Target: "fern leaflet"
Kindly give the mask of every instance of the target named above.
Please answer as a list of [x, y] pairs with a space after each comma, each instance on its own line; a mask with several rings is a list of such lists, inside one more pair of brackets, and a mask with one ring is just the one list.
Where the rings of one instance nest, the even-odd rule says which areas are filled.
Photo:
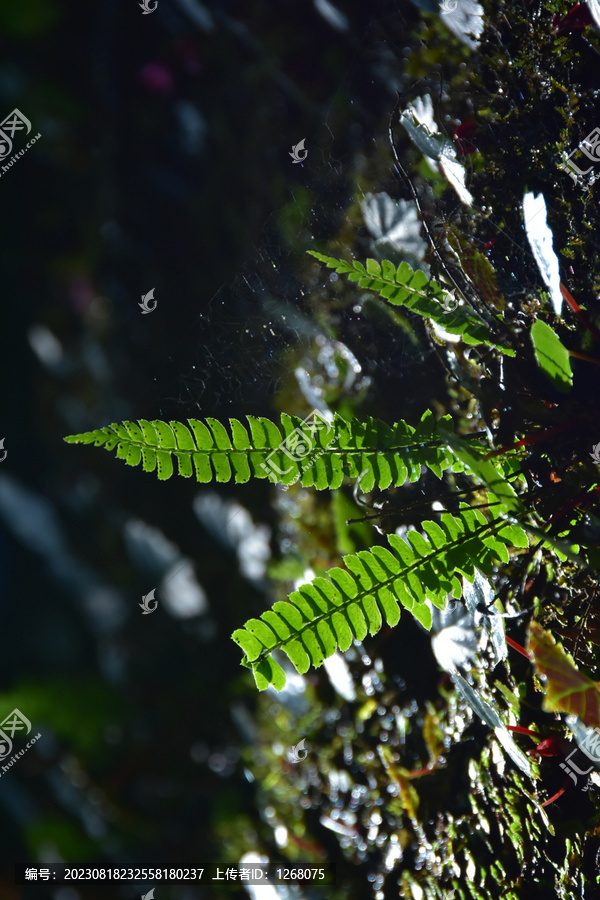
[[[139, 420], [135, 422], [127, 421], [65, 438], [68, 443], [94, 444], [116, 452], [117, 457], [131, 466], [142, 464], [145, 472], [157, 471], [159, 480], [170, 479], [177, 461], [179, 476], [190, 477], [195, 473], [197, 482], [206, 483], [213, 481], [245, 483], [252, 477], [267, 479], [288, 485], [300, 481], [304, 487], [313, 486], [319, 490], [340, 488], [345, 477], [356, 478], [361, 476], [361, 488], [368, 492], [375, 485], [382, 489], [420, 479], [422, 465], [441, 477], [444, 470], [463, 471], [465, 465], [444, 444], [437, 432], [433, 414], [428, 410], [415, 428], [402, 420], [390, 426], [375, 418], [345, 420], [336, 414], [332, 423], [322, 427], [311, 426], [298, 418], [282, 413], [280, 427], [267, 418], [247, 416], [248, 426], [233, 418], [229, 419], [229, 429], [214, 417], [204, 420], [188, 419], [188, 423]], [[451, 422], [449, 415], [443, 421]]]
[[374, 291], [391, 304], [404, 306], [421, 316], [429, 318], [451, 334], [460, 335], [465, 342], [471, 344], [485, 344], [494, 347], [509, 356], [515, 356], [515, 350], [499, 344], [483, 321], [469, 306], [459, 306], [453, 311], [446, 310], [443, 305], [445, 296], [448, 292], [421, 270], [414, 271], [405, 260], [396, 268], [390, 261], [384, 260], [380, 263], [372, 258], [366, 260], [366, 267], [355, 259], [350, 262], [336, 259], [314, 251], [307, 252], [336, 272], [347, 275], [350, 281], [358, 282], [359, 287]]
[[519, 526], [496, 519], [489, 522], [480, 510], [462, 505], [458, 515], [441, 514], [441, 525], [431, 520], [423, 523], [423, 532], [407, 531], [408, 543], [396, 535], [387, 535], [389, 549], [378, 546], [343, 557], [345, 568], [334, 567], [328, 571], [326, 577], [318, 576], [291, 594], [287, 601], [278, 601], [258, 619], [252, 618], [231, 635], [246, 653], [243, 664], [252, 669], [258, 689], [265, 690], [271, 683], [278, 691], [286, 684], [285, 672], [272, 655], [275, 650], [284, 651], [298, 672], [305, 673], [311, 664], [318, 667], [338, 649], [347, 650], [354, 639], [360, 641], [380, 630], [384, 621], [392, 627], [400, 620], [400, 605], [404, 606], [427, 628], [431, 627], [431, 612], [426, 599], [439, 608], [444, 608], [448, 593], [459, 599], [462, 595], [462, 584], [457, 572], [473, 583], [476, 567], [491, 575], [496, 561], [508, 562], [508, 546], [528, 547], [527, 535]]

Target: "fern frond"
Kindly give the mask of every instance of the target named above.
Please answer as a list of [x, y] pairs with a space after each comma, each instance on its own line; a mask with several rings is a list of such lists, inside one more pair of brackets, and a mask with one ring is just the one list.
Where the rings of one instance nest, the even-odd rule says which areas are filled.
[[418, 481], [423, 465], [441, 478], [443, 470], [462, 471], [465, 465], [446, 447], [437, 432], [433, 414], [427, 410], [416, 428], [403, 421], [390, 426], [375, 418], [345, 420], [336, 414], [332, 423], [321, 422], [317, 427], [283, 412], [280, 427], [267, 418], [247, 416], [248, 426], [233, 418], [229, 419], [229, 428], [213, 417], [205, 420], [189, 419], [187, 423], [140, 420], [136, 423], [127, 421], [65, 438], [68, 443], [92, 444], [116, 451], [117, 457], [131, 466], [143, 465], [143, 471], [157, 471], [160, 481], [173, 476], [175, 460], [181, 477], [191, 477], [194, 473], [198, 482], [207, 483], [212, 481], [246, 483], [251, 477], [266, 478], [288, 485], [298, 481], [305, 487], [313, 486], [320, 490], [339, 488], [345, 477], [355, 478], [361, 476], [361, 488], [368, 492], [376, 484], [382, 489], [403, 484], [407, 478], [412, 482]]
[[354, 639], [362, 641], [367, 634], [375, 635], [385, 622], [392, 627], [398, 623], [403, 605], [427, 628], [431, 628], [431, 611], [425, 600], [441, 609], [445, 607], [448, 593], [458, 600], [462, 595], [461, 573], [471, 584], [474, 580], [476, 567], [491, 575], [496, 561], [508, 562], [508, 546], [528, 547], [527, 535], [519, 526], [496, 520], [488, 521], [481, 511], [462, 505], [458, 515], [441, 514], [441, 525], [431, 520], [423, 523], [423, 532], [407, 531], [408, 543], [396, 535], [387, 535], [389, 549], [379, 546], [343, 557], [344, 569], [336, 567], [329, 570], [326, 577], [318, 576], [291, 594], [287, 601], [278, 601], [258, 619], [252, 618], [231, 636], [245, 652], [243, 664], [252, 669], [258, 689], [263, 690], [271, 684], [279, 691], [285, 684], [285, 672], [272, 655], [275, 650], [284, 651], [299, 673], [305, 673], [310, 665], [319, 666], [338, 649], [346, 651]]
[[506, 512], [514, 515], [518, 514], [523, 515], [525, 510], [514, 489], [507, 479], [506, 466], [494, 462], [486, 457], [479, 449], [469, 445], [465, 439], [456, 435], [447, 421], [440, 420], [437, 427], [437, 431], [446, 442], [458, 459], [464, 464], [467, 471], [488, 488], [493, 498], [498, 498]]
[[380, 263], [373, 259], [367, 259], [366, 266], [355, 260], [349, 262], [330, 257], [315, 251], [307, 251], [314, 257], [336, 272], [347, 275], [349, 280], [358, 283], [359, 287], [374, 291], [391, 304], [404, 306], [421, 316], [429, 318], [451, 334], [460, 335], [465, 342], [471, 344], [485, 344], [494, 347], [510, 357], [516, 355], [514, 350], [498, 343], [483, 320], [469, 306], [459, 306], [453, 311], [446, 310], [442, 304], [447, 293], [439, 284], [420, 270], [413, 270], [405, 260], [396, 268], [390, 261], [384, 260]]

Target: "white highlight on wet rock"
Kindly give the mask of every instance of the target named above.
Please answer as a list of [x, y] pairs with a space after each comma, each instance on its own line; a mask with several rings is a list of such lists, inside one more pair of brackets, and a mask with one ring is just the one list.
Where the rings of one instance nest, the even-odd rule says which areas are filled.
[[339, 31], [347, 31], [349, 28], [349, 23], [347, 17], [328, 0], [313, 0], [315, 8], [324, 19], [334, 28]]
[[338, 694], [346, 700], [350, 702], [356, 700], [356, 694], [352, 676], [346, 660], [340, 652], [336, 651], [334, 655], [324, 660], [323, 664], [332, 685]]
[[27, 333], [28, 342], [41, 363], [51, 370], [56, 368], [62, 362], [64, 352], [61, 344], [52, 332], [44, 324], [36, 323], [31, 326]]
[[587, 4], [590, 12], [598, 28], [600, 28], [600, 4], [599, 0], [588, 0]]
[[208, 492], [197, 495], [193, 503], [194, 512], [201, 522], [221, 544], [236, 551], [241, 572], [249, 581], [259, 581], [264, 577], [267, 561], [271, 556], [270, 543], [271, 529], [265, 524], [254, 524], [249, 511], [236, 502], [223, 500], [215, 493]]
[[373, 248], [381, 258], [390, 258], [390, 251], [397, 254], [414, 268], [420, 268], [429, 275], [429, 266], [422, 261], [428, 244], [421, 237], [421, 226], [415, 201], [394, 200], [385, 192], [375, 193], [367, 193], [360, 204], [365, 225], [374, 239]]
[[554, 311], [557, 316], [561, 314], [563, 299], [560, 286], [559, 261], [553, 249], [553, 234], [547, 223], [547, 211], [544, 197], [541, 193], [536, 196], [531, 192], [524, 194], [523, 203], [523, 212], [526, 234], [541, 275], [550, 292]]
[[433, 116], [433, 107], [431, 97], [427, 95], [416, 99], [403, 110], [400, 116], [400, 121], [407, 132], [409, 137], [421, 152], [432, 161], [434, 169], [438, 166], [463, 203], [470, 206], [473, 201], [473, 197], [466, 187], [466, 171], [458, 161], [455, 148], [450, 139], [439, 133], [438, 127]]
[[149, 525], [142, 520], [130, 518], [125, 525], [124, 532], [125, 543], [130, 557], [139, 568], [162, 579], [157, 587], [158, 598], [175, 618], [190, 618], [207, 612], [209, 605], [205, 591], [197, 580], [193, 563], [190, 559], [182, 555], [177, 545], [169, 540], [161, 530]]
[[442, 20], [453, 33], [467, 46], [472, 49], [477, 49], [479, 45], [479, 39], [483, 31], [483, 9], [477, 0], [453, 0], [446, 4], [446, 12], [442, 14]]

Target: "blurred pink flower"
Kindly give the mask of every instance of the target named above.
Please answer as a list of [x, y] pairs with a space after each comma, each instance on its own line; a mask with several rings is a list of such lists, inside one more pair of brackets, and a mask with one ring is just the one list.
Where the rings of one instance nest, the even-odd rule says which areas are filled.
[[146, 64], [140, 71], [139, 76], [141, 82], [149, 91], [161, 94], [165, 96], [172, 92], [174, 87], [174, 78], [169, 68], [163, 63], [153, 63]]

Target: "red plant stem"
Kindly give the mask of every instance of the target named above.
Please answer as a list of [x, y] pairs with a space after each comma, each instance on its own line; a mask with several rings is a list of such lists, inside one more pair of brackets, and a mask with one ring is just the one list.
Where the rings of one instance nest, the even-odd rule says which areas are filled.
[[568, 351], [570, 356], [599, 365], [600, 365], [600, 359], [590, 356], [589, 355], [571, 350]]
[[511, 638], [508, 636], [506, 636], [506, 641], [512, 648], [516, 650], [520, 653], [526, 658], [530, 661], [533, 661], [533, 656], [523, 647]]
[[588, 317], [579, 306], [572, 296], [561, 282], [560, 288], [564, 298], [571, 309], [590, 333], [594, 335], [599, 342], [600, 340], [600, 332], [596, 326], [592, 323]]
[[326, 850], [321, 845], [314, 843], [308, 841], [295, 835], [290, 831], [288, 835], [288, 839], [301, 849], [305, 851], [321, 857], [326, 857]]
[[486, 454], [484, 459], [489, 459], [503, 454], [540, 441], [572, 428], [580, 422], [567, 422], [534, 434], [523, 439], [510, 446], [498, 448]]
[[587, 497], [589, 502], [584, 505], [584, 509], [591, 501], [591, 494], [600, 492], [600, 486], [596, 486], [591, 490], [582, 492], [574, 499], [569, 501], [550, 516], [547, 524], [550, 525], [564, 516], [570, 510], [579, 505], [580, 502]]
[[518, 726], [507, 725], [506, 727], [510, 730], [521, 734], [525, 734], [537, 740], [539, 739], [539, 734], [526, 727]]
[[559, 798], [565, 792], [566, 788], [570, 783], [568, 779], [564, 786], [556, 793], [551, 797], [541, 804], [543, 808], [544, 807], [550, 804]]
[[408, 779], [412, 779], [418, 777], [428, 774], [436, 769], [438, 764], [437, 761], [431, 764], [428, 764], [424, 767], [410, 771], [408, 774]]

